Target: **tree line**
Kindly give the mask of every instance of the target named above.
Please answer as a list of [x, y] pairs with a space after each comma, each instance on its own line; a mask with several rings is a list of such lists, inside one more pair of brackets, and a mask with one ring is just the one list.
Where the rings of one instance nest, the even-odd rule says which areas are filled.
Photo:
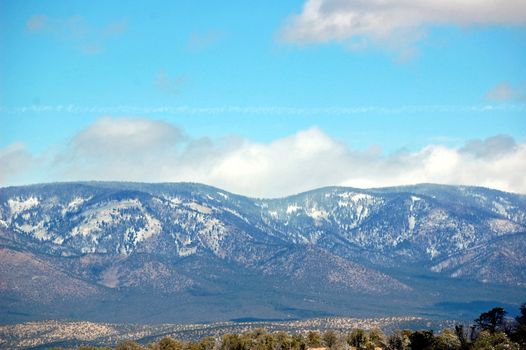
[[[168, 337], [164, 337], [160, 341], [142, 345], [130, 340], [123, 341], [116, 346], [114, 350], [303, 350], [324, 348], [328, 350], [486, 350], [526, 350], [526, 302], [520, 306], [520, 315], [514, 318], [506, 318], [506, 311], [499, 306], [481, 314], [470, 327], [458, 325], [451, 329], [445, 329], [436, 335], [432, 330], [398, 330], [389, 335], [384, 334], [380, 329], [374, 329], [367, 331], [360, 329], [355, 329], [345, 333], [328, 330], [322, 333], [315, 331], [311, 331], [305, 334], [291, 334], [284, 332], [269, 333], [263, 329], [256, 329], [239, 334], [225, 334], [221, 337], [207, 337], [197, 341], [185, 342]], [[80, 346], [77, 350], [94, 350], [111, 349], [88, 346]]]

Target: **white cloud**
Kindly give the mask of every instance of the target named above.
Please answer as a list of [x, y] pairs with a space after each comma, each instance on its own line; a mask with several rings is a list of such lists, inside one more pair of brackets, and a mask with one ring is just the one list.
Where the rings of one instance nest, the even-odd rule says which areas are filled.
[[173, 157], [178, 152], [177, 147], [185, 141], [186, 137], [180, 129], [166, 122], [134, 118], [122, 118], [102, 117], [73, 137], [64, 150], [58, 152], [53, 162], [53, 168], [57, 170], [57, 175], [64, 179], [98, 179], [102, 180], [123, 179], [137, 180], [150, 178], [154, 181], [160, 181], [159, 170], [167, 163], [173, 162]]
[[149, 153], [161, 150], [165, 150], [183, 140], [185, 137], [182, 131], [171, 124], [161, 121], [151, 121], [146, 119], [130, 118], [122, 118], [102, 117], [80, 132], [72, 139], [71, 144], [74, 151], [79, 153], [112, 156], [120, 156], [124, 154], [135, 153]]
[[[499, 135], [482, 140], [470, 140], [464, 146], [456, 148], [433, 144], [416, 151], [402, 151], [387, 155], [376, 146], [366, 149], [351, 149], [344, 143], [332, 138], [316, 126], [265, 144], [239, 138], [227, 138], [219, 140], [190, 138], [180, 129], [166, 122], [145, 119], [104, 117], [100, 119], [74, 136], [63, 150], [59, 151], [53, 161], [39, 166], [40, 181], [103, 180], [119, 180], [152, 182], [187, 181], [206, 183], [234, 192], [251, 196], [270, 197], [282, 196], [324, 186], [339, 185], [358, 187], [375, 187], [412, 184], [426, 182], [448, 184], [479, 185], [513, 192], [526, 193], [526, 143], [521, 143], [506, 135]], [[10, 183], [10, 178], [2, 175], [1, 182]], [[14, 149], [0, 154], [13, 154], [21, 150]]]
[[[411, 50], [411, 45], [423, 35], [426, 27], [437, 25], [455, 25], [459, 26], [476, 25], [526, 25], [526, 2], [522, 0], [420, 0], [416, 1], [400, 0], [306, 0], [301, 13], [290, 17], [281, 32], [281, 38], [286, 42], [302, 44], [314, 44], [334, 41], [347, 44], [350, 48], [367, 46], [369, 43], [378, 44], [399, 50]], [[402, 52], [403, 55], [411, 52]]]

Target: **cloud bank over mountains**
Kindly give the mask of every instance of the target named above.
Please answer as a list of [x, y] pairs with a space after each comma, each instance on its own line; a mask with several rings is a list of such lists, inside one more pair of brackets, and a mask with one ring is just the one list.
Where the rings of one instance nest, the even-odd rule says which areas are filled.
[[518, 142], [508, 135], [498, 135], [482, 140], [471, 140], [456, 148], [433, 143], [416, 151], [402, 150], [386, 155], [379, 146], [372, 145], [367, 149], [353, 149], [343, 142], [332, 138], [316, 126], [267, 143], [261, 143], [237, 137], [219, 139], [203, 138], [192, 138], [177, 126], [163, 121], [134, 118], [102, 117], [73, 136], [66, 144], [53, 147], [43, 154], [31, 154], [21, 142], [0, 149], [0, 181], [2, 186], [38, 182], [88, 180], [106, 180], [160, 182], [188, 181], [205, 183], [245, 195], [263, 197], [277, 197], [328, 185], [341, 185], [365, 188], [431, 182], [431, 183], [477, 185], [526, 194], [526, 142]]

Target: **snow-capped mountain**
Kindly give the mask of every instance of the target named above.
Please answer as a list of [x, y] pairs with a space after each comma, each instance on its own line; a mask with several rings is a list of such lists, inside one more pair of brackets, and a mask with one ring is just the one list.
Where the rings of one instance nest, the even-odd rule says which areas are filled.
[[[109, 297], [110, 304], [123, 295], [156, 293], [164, 297], [189, 295], [219, 301], [222, 306], [231, 290], [244, 292], [230, 301], [244, 303], [243, 298], [254, 301], [265, 290], [263, 301], [252, 303], [263, 309], [262, 314], [281, 317], [289, 309], [289, 314], [298, 316], [298, 310], [305, 310], [305, 300], [322, 300], [314, 305], [317, 312], [334, 313], [324, 300], [333, 300], [332, 294], [363, 296], [396, 295], [403, 299], [421, 295], [427, 287], [410, 278], [415, 276], [498, 285], [524, 295], [526, 283], [526, 196], [482, 188], [429, 185], [363, 190], [339, 187], [324, 188], [280, 199], [251, 199], [208, 186], [196, 184], [153, 184], [84, 182], [0, 188], [1, 291], [5, 310], [22, 310], [20, 300], [52, 304], [74, 298], [95, 302]], [[295, 292], [303, 297], [300, 308], [282, 307], [279, 297], [293, 298]], [[483, 297], [496, 297], [499, 293], [498, 287], [496, 292]], [[14, 318], [5, 313], [2, 318], [9, 320]], [[42, 306], [42, 316], [50, 313]], [[44, 290], [47, 297], [39, 297]], [[244, 311], [232, 316], [248, 314]]]

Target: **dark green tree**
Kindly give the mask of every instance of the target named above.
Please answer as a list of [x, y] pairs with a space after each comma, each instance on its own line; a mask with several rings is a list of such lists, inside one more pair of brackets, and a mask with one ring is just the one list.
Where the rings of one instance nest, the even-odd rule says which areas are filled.
[[396, 331], [390, 335], [387, 341], [386, 348], [389, 350], [407, 350], [409, 346], [409, 340], [408, 335], [401, 331]]
[[331, 348], [335, 347], [338, 341], [338, 337], [336, 333], [334, 331], [330, 330], [329, 330], [325, 332], [322, 337], [324, 345], [329, 348]]
[[275, 337], [271, 334], [264, 334], [260, 340], [264, 350], [271, 350], [276, 348], [276, 341]]
[[159, 349], [162, 350], [182, 350], [184, 345], [180, 342], [170, 337], [163, 337], [159, 342]]
[[201, 340], [199, 343], [200, 349], [203, 350], [213, 350], [215, 347], [215, 339], [212, 337], [206, 337], [202, 339]]
[[482, 331], [486, 330], [492, 333], [504, 330], [504, 318], [507, 312], [501, 307], [495, 307], [489, 311], [480, 314], [479, 318], [475, 319], [475, 324], [478, 330]]
[[523, 303], [520, 307], [520, 315], [515, 318], [517, 323], [520, 325], [526, 325], [526, 303]]
[[294, 334], [292, 337], [292, 348], [295, 350], [306, 350], [307, 346], [306, 347], [306, 342], [302, 334]]
[[444, 329], [439, 335], [435, 336], [434, 341], [433, 350], [461, 350], [461, 342], [457, 336], [456, 333], [448, 329]]
[[518, 344], [521, 350], [526, 350], [526, 303], [523, 303], [520, 307], [520, 315], [515, 318], [516, 323], [515, 327], [511, 333], [510, 336], [511, 339]]
[[186, 344], [185, 343], [184, 350], [201, 350], [200, 343], [198, 342], [190, 342]]
[[492, 332], [488, 330], [483, 330], [478, 336], [472, 346], [472, 350], [519, 350], [519, 345], [509, 339], [505, 333], [501, 332]]
[[347, 341], [349, 345], [354, 347], [358, 349], [358, 350], [365, 349], [368, 339], [366, 334], [364, 330], [360, 329], [353, 329], [347, 336]]
[[306, 342], [308, 347], [314, 347], [314, 348], [323, 346], [322, 345], [322, 341], [319, 332], [315, 331], [309, 331], [309, 332], [307, 336], [307, 340]]
[[144, 348], [142, 346], [135, 342], [131, 340], [126, 340], [117, 344], [116, 348], [114, 349], [119, 350], [143, 350]]
[[469, 349], [468, 339], [463, 325], [455, 325], [455, 334], [460, 344], [460, 348], [461, 350], [465, 350]]
[[386, 337], [384, 333], [378, 328], [373, 328], [368, 334], [368, 339], [371, 344], [375, 347], [385, 348], [386, 344]]
[[247, 336], [240, 336], [236, 334], [225, 334], [222, 339], [221, 350], [247, 350], [251, 349], [252, 345], [252, 340]]
[[281, 350], [292, 350], [292, 340], [288, 335], [287, 333], [283, 332], [278, 332], [274, 334], [274, 338], [276, 343], [276, 348], [274, 349]]
[[434, 336], [432, 330], [419, 330], [421, 331], [416, 331], [412, 333], [409, 337], [410, 343], [410, 350], [420, 350], [433, 349], [434, 341]]
[[151, 342], [149, 343], [145, 346], [145, 349], [147, 350], [160, 350], [160, 347], [159, 342]]

